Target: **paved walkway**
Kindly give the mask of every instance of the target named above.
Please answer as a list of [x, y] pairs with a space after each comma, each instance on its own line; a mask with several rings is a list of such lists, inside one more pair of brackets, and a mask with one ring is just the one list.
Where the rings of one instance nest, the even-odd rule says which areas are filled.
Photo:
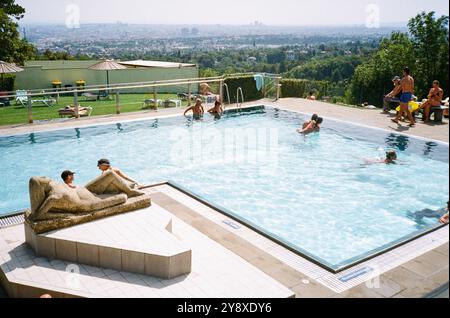
[[265, 105], [270, 105], [288, 110], [292, 110], [311, 114], [316, 113], [325, 118], [327, 117], [366, 125], [384, 129], [399, 133], [401, 133], [433, 139], [449, 143], [449, 120], [444, 118], [444, 124], [424, 124], [419, 120], [415, 128], [408, 127], [407, 123], [395, 124], [389, 119], [394, 118], [395, 113], [383, 114], [380, 109], [372, 110], [360, 108], [354, 108], [316, 101], [312, 101], [295, 98], [282, 99], [275, 103], [266, 102]]
[[[382, 114], [380, 109], [375, 110], [371, 110], [347, 107], [318, 101], [309, 101], [304, 99], [294, 98], [285, 98], [275, 102], [268, 100], [262, 100], [243, 104], [245, 106], [258, 104], [261, 105], [268, 105], [284, 109], [302, 112], [310, 114], [317, 113], [325, 118], [332, 118], [380, 128], [396, 132], [433, 139], [449, 143], [449, 122], [446, 118], [442, 125], [418, 123], [416, 127], [410, 129], [404, 122], [399, 126], [389, 121], [394, 115], [393, 111], [390, 115]], [[172, 108], [168, 109], [162, 109], [158, 112], [152, 111], [145, 111], [133, 113], [127, 113], [119, 115], [99, 116], [78, 119], [58, 120], [36, 123], [31, 125], [27, 124], [4, 126], [0, 126], [0, 136], [5, 135], [25, 134], [35, 132], [71, 128], [132, 120], [147, 119], [163, 116], [178, 115], [183, 113], [184, 109], [180, 108]]]

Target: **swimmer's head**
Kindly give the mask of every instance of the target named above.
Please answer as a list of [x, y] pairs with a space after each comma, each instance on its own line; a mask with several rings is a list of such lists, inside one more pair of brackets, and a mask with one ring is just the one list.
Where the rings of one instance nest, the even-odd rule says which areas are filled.
[[398, 159], [397, 154], [395, 150], [391, 150], [387, 152], [386, 153], [386, 159], [390, 162], [392, 162]]
[[320, 117], [316, 114], [314, 114], [311, 119], [311, 121], [318, 121], [316, 120]]
[[322, 124], [323, 122], [323, 118], [321, 117], [319, 117], [316, 122], [318, 125]]

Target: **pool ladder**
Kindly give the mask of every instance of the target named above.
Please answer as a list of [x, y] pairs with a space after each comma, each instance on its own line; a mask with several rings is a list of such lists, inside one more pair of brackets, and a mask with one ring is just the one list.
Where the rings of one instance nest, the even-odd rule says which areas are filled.
[[[242, 104], [243, 103], [245, 102], [244, 99], [243, 91], [241, 87], [240, 86], [237, 90], [236, 104], [237, 108], [240, 108]], [[241, 103], [239, 103], [239, 94], [241, 97]]]
[[[225, 83], [224, 82], [223, 86], [225, 89], [227, 95], [228, 105], [231, 105], [231, 102], [229, 89], [228, 85]], [[225, 105], [223, 105], [224, 110], [225, 109]]]

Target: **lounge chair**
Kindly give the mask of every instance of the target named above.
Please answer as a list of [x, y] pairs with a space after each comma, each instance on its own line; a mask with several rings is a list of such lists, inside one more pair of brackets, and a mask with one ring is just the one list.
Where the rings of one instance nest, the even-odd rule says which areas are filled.
[[16, 105], [21, 105], [25, 107], [27, 106], [28, 100], [27, 91], [21, 90], [17, 90], [16, 93], [16, 97], [15, 99]]
[[108, 100], [110, 99], [110, 95], [108, 91], [104, 90], [106, 91], [99, 91], [99, 93], [97, 97], [98, 97], [98, 100], [104, 99]]
[[99, 99], [99, 95], [97, 95], [90, 93], [85, 93], [83, 94], [82, 95], [83, 99], [84, 97], [84, 101], [97, 101]]
[[161, 101], [163, 100], [157, 99], [155, 103], [155, 99], [145, 99], [142, 104], [142, 109], [151, 108], [157, 108], [161, 106], [162, 106], [163, 102]]
[[182, 104], [181, 100], [173, 99], [167, 99], [169, 100], [165, 100], [163, 104], [165, 108], [166, 107], [171, 107], [173, 104], [175, 108], [181, 108]]
[[[71, 117], [75, 117], [75, 107], [73, 106], [69, 105], [64, 108], [59, 109], [58, 112], [59, 116], [62, 117], [67, 116]], [[93, 110], [93, 108], [89, 106], [85, 107], [84, 106], [80, 106], [78, 112], [79, 116], [82, 117], [86, 117], [90, 116]]]
[[[28, 92], [24, 90], [17, 90], [16, 93], [16, 105], [22, 105], [23, 107], [27, 107], [28, 105]], [[53, 107], [56, 103], [56, 99], [52, 98], [44, 98], [42, 99], [32, 99], [31, 101], [32, 105], [36, 103], [41, 103], [48, 107]]]

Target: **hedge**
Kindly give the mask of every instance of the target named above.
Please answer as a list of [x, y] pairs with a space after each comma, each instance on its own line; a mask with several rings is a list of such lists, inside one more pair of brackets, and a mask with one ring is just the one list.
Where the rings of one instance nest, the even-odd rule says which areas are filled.
[[[237, 95], [237, 90], [240, 86], [243, 91], [245, 101], [252, 101], [262, 99], [264, 96], [262, 90], [258, 91], [256, 87], [256, 82], [253, 76], [243, 76], [239, 77], [235, 77], [225, 78], [225, 82], [228, 86], [230, 95], [230, 99], [231, 103], [235, 103]], [[227, 99], [226, 94], [225, 92], [224, 98], [225, 102]]]
[[7, 74], [3, 74], [3, 83], [2, 83], [0, 78], [0, 91], [13, 91], [14, 89], [15, 76], [13, 75]]
[[306, 98], [309, 92], [313, 92], [317, 98], [321, 98], [322, 96], [326, 96], [329, 84], [328, 82], [324, 81], [318, 81], [298, 79], [281, 79], [281, 97], [295, 97]]

